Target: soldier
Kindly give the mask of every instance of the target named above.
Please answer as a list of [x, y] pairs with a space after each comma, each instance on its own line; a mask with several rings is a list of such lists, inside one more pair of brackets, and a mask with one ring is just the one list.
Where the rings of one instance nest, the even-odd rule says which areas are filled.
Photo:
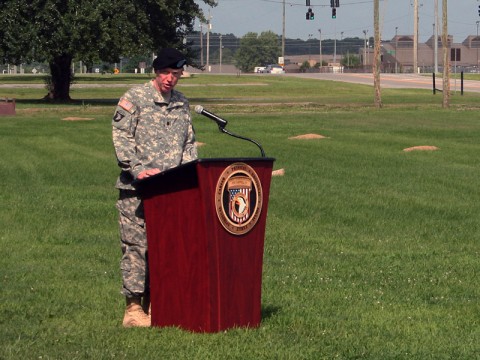
[[123, 282], [122, 294], [126, 297], [126, 308], [123, 321], [123, 327], [150, 326], [148, 270], [147, 255], [147, 244], [142, 202], [131, 183], [135, 180], [143, 179], [197, 158], [197, 151], [188, 100], [182, 94], [174, 89], [183, 72], [186, 59], [177, 49], [166, 48], [161, 50], [152, 64], [156, 75], [153, 80], [143, 85], [132, 88], [120, 98], [113, 119], [113, 142], [117, 159], [121, 172], [116, 184], [120, 194], [116, 206], [119, 212], [119, 220], [122, 252], [121, 267]]

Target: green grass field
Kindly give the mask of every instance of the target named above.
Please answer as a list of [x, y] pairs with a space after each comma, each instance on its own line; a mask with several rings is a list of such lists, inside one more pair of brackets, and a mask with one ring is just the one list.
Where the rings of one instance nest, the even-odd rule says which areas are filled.
[[[0, 221], [0, 359], [414, 359], [480, 359], [480, 191], [480, 94], [453, 96], [450, 110], [441, 109], [442, 97], [423, 90], [383, 90], [384, 109], [373, 107], [373, 90], [366, 86], [278, 77], [234, 76], [198, 76], [182, 80], [178, 88], [191, 99], [192, 105], [201, 104], [229, 119], [228, 130], [260, 141], [268, 156], [276, 158], [275, 169], [285, 168], [285, 176], [272, 178], [265, 244], [261, 327], [254, 329], [234, 329], [216, 334], [196, 334], [172, 328], [122, 329], [123, 306], [119, 265], [120, 255], [114, 185], [118, 170], [113, 152], [110, 123], [116, 101], [129, 85], [146, 79], [130, 80], [127, 86], [73, 89], [74, 104], [50, 105], [39, 102], [46, 90], [33, 88], [0, 88], [0, 97], [17, 97], [17, 115], [0, 117], [0, 167], [2, 174]], [[261, 155], [255, 145], [223, 135], [209, 119], [193, 114], [201, 157], [252, 157]], [[327, 138], [319, 140], [289, 140], [293, 135], [320, 134]], [[436, 146], [440, 150], [403, 152], [405, 148], [422, 145]], [[90, 82], [106, 84], [100, 76]], [[90, 120], [67, 121], [67, 116]]]

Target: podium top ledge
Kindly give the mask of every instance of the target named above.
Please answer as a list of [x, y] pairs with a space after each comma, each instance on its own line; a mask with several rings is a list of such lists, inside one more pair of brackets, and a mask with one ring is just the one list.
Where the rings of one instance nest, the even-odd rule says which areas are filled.
[[[275, 158], [263, 157], [260, 157], [256, 158], [200, 158], [193, 161], [190, 163], [200, 162], [198, 163], [213, 162], [241, 162], [260, 161], [264, 161], [271, 162], [275, 161]], [[183, 164], [180, 166], [182, 166], [187, 164]]]
[[178, 173], [184, 171], [190, 171], [187, 169], [191, 169], [198, 163], [202, 164], [215, 163], [228, 163], [243, 162], [247, 163], [254, 162], [264, 162], [269, 163], [275, 161], [275, 158], [261, 157], [256, 158], [201, 158], [185, 163], [173, 168], [163, 171], [158, 174], [140, 180], [138, 179], [134, 181], [132, 185], [136, 188], [141, 188], [148, 183], [154, 182], [158, 179], [163, 177], [168, 176], [173, 173]]

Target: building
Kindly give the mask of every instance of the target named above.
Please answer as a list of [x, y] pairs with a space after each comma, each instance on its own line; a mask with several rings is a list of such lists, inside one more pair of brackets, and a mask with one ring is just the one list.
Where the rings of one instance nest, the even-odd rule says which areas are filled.
[[[398, 35], [389, 41], [382, 41], [381, 60], [383, 72], [415, 72], [413, 68], [413, 63], [414, 37], [409, 35]], [[477, 72], [479, 61], [480, 37], [471, 35], [466, 38], [462, 43], [453, 43], [453, 36], [448, 36], [448, 46], [449, 50], [448, 54], [451, 66], [459, 71], [472, 72]], [[418, 68], [416, 72], [432, 72], [435, 65], [435, 37], [431, 36], [426, 43], [418, 43], [417, 62]], [[363, 61], [366, 52], [366, 66], [372, 66], [374, 56], [372, 47], [358, 51]], [[438, 40], [437, 63], [440, 69], [443, 67], [443, 46], [440, 35]]]

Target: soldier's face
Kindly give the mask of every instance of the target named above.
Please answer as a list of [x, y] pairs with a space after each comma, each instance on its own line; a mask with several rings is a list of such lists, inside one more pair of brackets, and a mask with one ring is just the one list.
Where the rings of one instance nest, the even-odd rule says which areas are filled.
[[183, 73], [183, 69], [164, 68], [156, 72], [157, 76], [155, 80], [157, 84], [159, 90], [163, 93], [169, 93], [176, 85], [179, 79]]

